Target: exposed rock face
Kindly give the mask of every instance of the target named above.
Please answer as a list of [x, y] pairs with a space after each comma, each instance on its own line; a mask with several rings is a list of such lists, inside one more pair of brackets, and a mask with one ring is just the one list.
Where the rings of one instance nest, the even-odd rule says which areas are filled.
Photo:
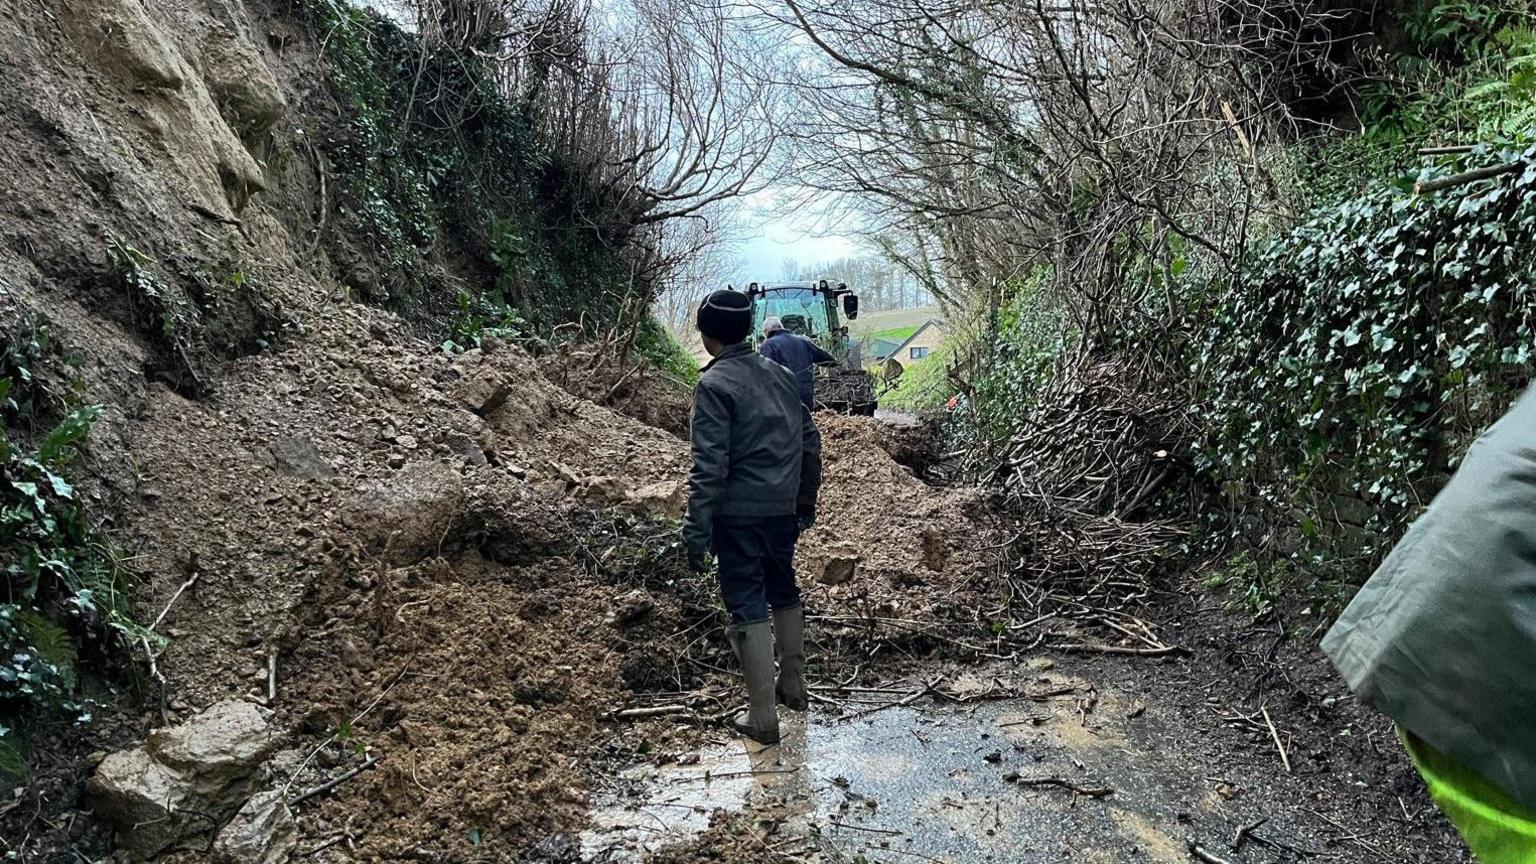
[[220, 28], [210, 31], [203, 45], [203, 77], [224, 119], [237, 134], [247, 141], [260, 136], [272, 127], [285, 113], [287, 106], [275, 76], [252, 44], [231, 30]]
[[[244, 801], [258, 769], [274, 751], [278, 742], [260, 709], [246, 702], [226, 701], [216, 705], [182, 725], [153, 732], [144, 746], [111, 754], [102, 761], [88, 787], [88, 800], [98, 814], [116, 823], [119, 847], [134, 854], [148, 858], [187, 838], [208, 832], [211, 820], [220, 821]], [[280, 824], [275, 815], [253, 821], [263, 824]]]
[[156, 88], [179, 89], [184, 79], [178, 55], [138, 0], [81, 0], [63, 5], [78, 43], [85, 49], [96, 52], [103, 67], [115, 70], [136, 85]]

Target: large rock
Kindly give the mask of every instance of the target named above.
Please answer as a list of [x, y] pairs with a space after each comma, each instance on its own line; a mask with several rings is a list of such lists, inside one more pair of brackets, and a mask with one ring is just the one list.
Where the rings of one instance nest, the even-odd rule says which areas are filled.
[[99, 765], [87, 788], [87, 803], [97, 814], [118, 826], [118, 845], [127, 851], [144, 856], [152, 856], [169, 847], [200, 826], [207, 827], [207, 820], [188, 812], [186, 784], [177, 772], [153, 760], [144, 748], [110, 754]]
[[220, 864], [279, 864], [288, 860], [297, 844], [297, 831], [294, 819], [280, 791], [269, 791], [253, 796], [218, 835], [213, 848], [214, 860]]
[[840, 544], [828, 550], [817, 577], [819, 584], [832, 586], [841, 585], [851, 581], [861, 558], [853, 548], [845, 544]]
[[119, 847], [135, 855], [147, 858], [190, 838], [207, 833], [245, 801], [257, 771], [279, 743], [259, 708], [246, 702], [221, 702], [186, 723], [153, 732], [145, 745], [106, 756], [87, 787], [87, 801], [97, 814], [116, 824]]
[[687, 501], [687, 489], [686, 482], [682, 480], [664, 480], [642, 486], [628, 492], [625, 504], [626, 508], [640, 515], [663, 519], [680, 519], [684, 513]]
[[628, 492], [624, 479], [613, 475], [597, 475], [584, 478], [577, 489], [577, 496], [593, 507], [606, 507], [619, 505], [627, 500]]
[[335, 474], [334, 469], [320, 452], [312, 440], [303, 436], [280, 436], [268, 442], [268, 449], [275, 465], [282, 472], [296, 477], [312, 479], [330, 477]]
[[492, 414], [505, 403], [513, 392], [511, 380], [505, 371], [486, 359], [480, 351], [469, 351], [464, 354], [457, 366], [460, 379], [453, 388], [453, 396], [469, 410], [482, 417]]
[[158, 762], [179, 772], [194, 794], [207, 801], [228, 805], [242, 797], [243, 787], [256, 770], [275, 750], [279, 742], [259, 708], [251, 703], [231, 700], [219, 703], [182, 725], [152, 732], [145, 746], [149, 755]]
[[363, 486], [350, 522], [361, 536], [397, 552], [437, 547], [463, 513], [465, 492], [463, 477], [444, 462], [410, 462], [386, 479]]

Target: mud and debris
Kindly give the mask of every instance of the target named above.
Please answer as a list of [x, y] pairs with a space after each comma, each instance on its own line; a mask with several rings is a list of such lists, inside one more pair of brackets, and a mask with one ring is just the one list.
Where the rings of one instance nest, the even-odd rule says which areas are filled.
[[[1175, 600], [1149, 610], [1182, 651], [1157, 658], [1053, 656], [1013, 645], [994, 504], [984, 491], [933, 484], [933, 425], [821, 415], [826, 475], [818, 519], [799, 547], [817, 702], [781, 747], [750, 753], [717, 720], [740, 696], [713, 582], [684, 568], [676, 530], [688, 464], [686, 389], [607, 344], [569, 344], [541, 357], [488, 337], [477, 350], [451, 354], [388, 311], [359, 304], [316, 263], [328, 205], [311, 161], [325, 73], [281, 3], [87, 1], [15, 15], [0, 34], [8, 69], [33, 75], [0, 99], [0, 148], [16, 193], [0, 195], [0, 309], [11, 323], [47, 315], [57, 340], [85, 358], [70, 386], [105, 409], [89, 443], [82, 486], [135, 575], [142, 621], [156, 621], [155, 676], [142, 669], [98, 693], [99, 723], [36, 757], [33, 777], [0, 807], [0, 839], [23, 860], [101, 860], [115, 852], [121, 860], [376, 861], [1183, 860], [1188, 839], [1220, 845], [1236, 826], [1267, 820], [1232, 858], [1251, 863], [1315, 859], [1448, 862], [1463, 858], [1382, 724], [1359, 710], [1323, 672], [1306, 629], [1280, 641]], [[243, 733], [222, 739], [179, 734], [226, 714]], [[1285, 743], [1294, 773], [1279, 763], [1272, 738]]]

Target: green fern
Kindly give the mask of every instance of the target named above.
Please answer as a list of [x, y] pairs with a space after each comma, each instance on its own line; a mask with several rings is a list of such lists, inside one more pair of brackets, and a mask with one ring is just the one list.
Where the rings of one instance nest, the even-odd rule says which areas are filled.
[[55, 681], [65, 694], [73, 690], [75, 683], [75, 670], [78, 659], [77, 646], [68, 631], [31, 610], [24, 610], [18, 618], [19, 632], [24, 646], [28, 646], [39, 660], [53, 668]]
[[0, 789], [24, 783], [27, 778], [27, 762], [21, 746], [14, 738], [14, 734], [4, 726], [0, 726]]

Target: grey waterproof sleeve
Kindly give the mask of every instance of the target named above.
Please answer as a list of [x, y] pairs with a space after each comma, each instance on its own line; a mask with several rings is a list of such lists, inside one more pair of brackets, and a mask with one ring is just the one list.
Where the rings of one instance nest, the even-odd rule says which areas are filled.
[[683, 528], [683, 539], [688, 548], [696, 552], [707, 551], [711, 546], [713, 522], [719, 502], [725, 492], [730, 463], [732, 405], [730, 396], [702, 383], [696, 389], [690, 428], [693, 463], [689, 478], [689, 500]]
[[796, 504], [796, 512], [800, 515], [809, 515], [815, 512], [822, 479], [821, 441], [820, 435], [809, 410], [802, 405], [802, 452], [800, 468], [800, 481]]

